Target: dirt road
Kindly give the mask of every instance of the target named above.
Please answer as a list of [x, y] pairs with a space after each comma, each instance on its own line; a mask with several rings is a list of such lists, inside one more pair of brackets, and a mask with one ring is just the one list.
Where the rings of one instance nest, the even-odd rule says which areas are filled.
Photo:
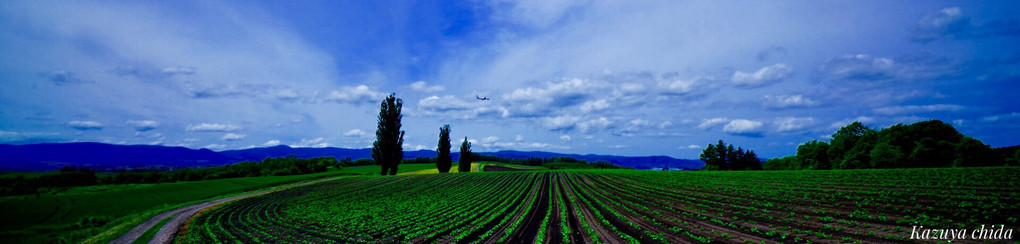
[[161, 213], [153, 217], [132, 229], [120, 237], [110, 242], [114, 244], [128, 244], [132, 243], [148, 230], [164, 219], [173, 216], [171, 220], [164, 225], [148, 243], [152, 244], [154, 243], [159, 244], [170, 243], [172, 239], [182, 225], [189, 219], [197, 213], [205, 209], [221, 204], [237, 200], [279, 191], [296, 187], [303, 186], [342, 178], [350, 176], [340, 176], [289, 184], [275, 187], [262, 191], [250, 193], [198, 203]]

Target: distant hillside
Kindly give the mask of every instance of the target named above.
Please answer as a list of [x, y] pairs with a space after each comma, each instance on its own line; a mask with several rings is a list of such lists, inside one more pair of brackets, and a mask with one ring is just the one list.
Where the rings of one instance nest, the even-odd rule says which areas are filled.
[[482, 154], [500, 157], [517, 158], [539, 157], [543, 158], [560, 157], [569, 157], [590, 162], [597, 161], [607, 161], [616, 165], [639, 169], [665, 168], [666, 167], [673, 169], [679, 168], [690, 169], [696, 169], [704, 166], [704, 162], [700, 160], [678, 159], [666, 156], [639, 156], [635, 157], [625, 156], [598, 155], [590, 154], [585, 155], [573, 154], [567, 154], [533, 151], [519, 151], [505, 150], [494, 152], [480, 152]]
[[66, 165], [84, 166], [95, 169], [106, 169], [130, 167], [170, 166], [181, 167], [191, 167], [228, 164], [234, 161], [230, 158], [208, 149], [191, 149], [183, 147], [173, 147], [142, 145], [117, 145], [98, 143], [43, 143], [45, 144], [11, 145], [0, 144], [0, 171], [38, 171], [55, 170]]
[[[193, 149], [182, 147], [173, 147], [142, 145], [118, 145], [98, 143], [46, 143], [44, 144], [14, 145], [0, 144], [0, 171], [37, 171], [56, 170], [65, 165], [83, 166], [99, 170], [109, 170], [123, 168], [137, 168], [160, 167], [169, 168], [210, 166], [230, 164], [243, 161], [258, 161], [268, 157], [285, 157], [291, 155], [302, 158], [321, 157], [335, 157], [339, 159], [350, 157], [354, 159], [371, 158], [371, 149], [325, 148], [295, 148], [283, 145], [277, 146], [215, 152], [207, 149]], [[500, 157], [515, 158], [539, 157], [543, 158], [558, 157], [570, 157], [591, 162], [600, 160], [610, 162], [617, 165], [639, 169], [660, 168], [664, 167], [693, 169], [702, 167], [704, 163], [698, 160], [677, 159], [665, 156], [627, 157], [623, 156], [567, 154], [531, 151], [500, 151], [496, 152], [477, 152], [482, 154]], [[430, 150], [404, 151], [404, 158], [429, 157], [436, 157], [435, 151]], [[459, 153], [453, 153], [453, 159], [459, 158]]]

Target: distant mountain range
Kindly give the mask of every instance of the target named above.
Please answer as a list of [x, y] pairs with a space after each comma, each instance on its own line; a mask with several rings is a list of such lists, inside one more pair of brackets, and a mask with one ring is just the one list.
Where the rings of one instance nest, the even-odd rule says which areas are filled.
[[[41, 171], [56, 170], [67, 165], [82, 166], [100, 170], [107, 170], [131, 168], [173, 168], [215, 166], [230, 164], [243, 161], [259, 161], [268, 157], [285, 157], [291, 155], [302, 158], [317, 157], [335, 157], [339, 159], [349, 157], [353, 159], [371, 158], [371, 148], [355, 149], [329, 147], [325, 148], [294, 148], [282, 145], [277, 146], [215, 152], [208, 149], [192, 149], [188, 148], [146, 145], [120, 145], [86, 142], [84, 143], [51, 143], [20, 145], [0, 144], [0, 171]], [[510, 158], [551, 157], [570, 157], [591, 162], [600, 160], [607, 161], [617, 165], [640, 169], [647, 169], [668, 167], [673, 169], [680, 168], [693, 169], [703, 167], [704, 163], [699, 160], [680, 159], [664, 156], [655, 156], [633, 157], [623, 156], [566, 154], [547, 152], [506, 150], [494, 152], [476, 152], [485, 155]], [[404, 151], [404, 158], [429, 157], [436, 157], [435, 151], [428, 150]], [[459, 157], [459, 153], [453, 153], [454, 160]]]

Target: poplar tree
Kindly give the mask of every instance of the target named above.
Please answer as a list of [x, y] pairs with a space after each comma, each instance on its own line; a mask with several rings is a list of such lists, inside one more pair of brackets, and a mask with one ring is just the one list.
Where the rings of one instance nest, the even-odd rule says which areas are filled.
[[372, 151], [372, 157], [381, 167], [381, 175], [396, 175], [399, 164], [403, 157], [402, 147], [404, 132], [400, 130], [402, 117], [401, 113], [402, 105], [402, 100], [395, 97], [395, 93], [392, 93], [382, 101], [378, 118], [378, 125], [376, 133], [376, 140], [373, 144]]
[[467, 137], [465, 137], [461, 145], [460, 150], [460, 154], [458, 166], [459, 172], [470, 172], [471, 168], [472, 158], [471, 160], [472, 155], [470, 142], [467, 139]]
[[451, 147], [450, 132], [450, 126], [447, 124], [440, 128], [440, 132], [437, 151], [436, 165], [439, 173], [448, 173], [452, 165], [452, 160], [450, 154]]

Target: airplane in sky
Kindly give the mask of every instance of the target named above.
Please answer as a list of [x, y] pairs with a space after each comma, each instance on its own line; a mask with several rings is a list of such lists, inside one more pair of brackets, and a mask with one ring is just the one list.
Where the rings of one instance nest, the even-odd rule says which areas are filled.
[[476, 94], [476, 99], [481, 100], [490, 100], [489, 98], [485, 97], [480, 97], [477, 95]]

